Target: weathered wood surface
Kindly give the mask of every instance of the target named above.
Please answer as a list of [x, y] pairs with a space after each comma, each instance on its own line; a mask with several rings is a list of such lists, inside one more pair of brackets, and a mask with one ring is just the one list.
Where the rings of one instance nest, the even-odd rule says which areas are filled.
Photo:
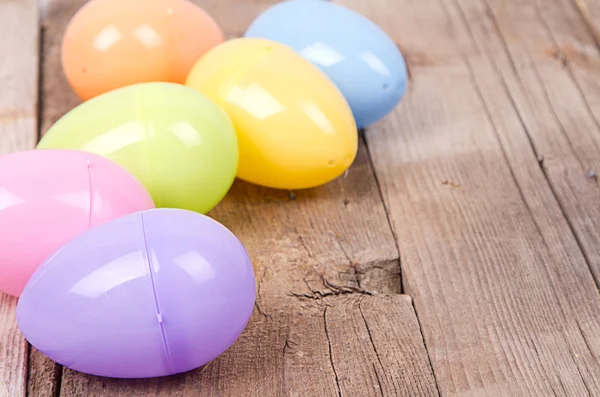
[[[600, 96], [598, 83], [600, 75], [600, 56], [585, 21], [576, 6], [569, 0], [559, 0], [542, 5], [533, 1], [516, 4], [512, 11], [502, 6], [500, 0], [490, 1], [489, 6], [497, 25], [495, 45], [496, 61], [522, 120], [544, 172], [583, 250], [596, 279], [600, 280], [600, 190], [596, 174], [600, 169]], [[509, 39], [512, 37], [523, 37], [518, 41]]]
[[[282, 192], [237, 182], [227, 197], [211, 214], [237, 234], [248, 249], [254, 263], [258, 282], [258, 298], [255, 313], [246, 331], [232, 349], [205, 368], [178, 377], [148, 381], [116, 381], [87, 376], [65, 369], [62, 375], [54, 369], [54, 364], [38, 356], [39, 369], [46, 377], [59, 374], [61, 396], [132, 395], [194, 395], [200, 390], [207, 395], [263, 396], [298, 395], [374, 395], [437, 395], [435, 383], [412, 306], [403, 295], [374, 297], [374, 293], [395, 294], [400, 292], [400, 274], [397, 249], [365, 147], [361, 145], [359, 157], [347, 175], [322, 188], [299, 192]], [[45, 19], [42, 126], [43, 131], [79, 102], [66, 83], [60, 65], [60, 43], [65, 25], [82, 2], [52, 1]], [[243, 18], [222, 24], [229, 36], [239, 35], [267, 3], [247, 1], [243, 2]], [[229, 12], [223, 3], [199, 1], [220, 21], [226, 21]], [[43, 392], [48, 395], [59, 381], [42, 383]], [[348, 350], [348, 342], [361, 349]]]
[[26, 393], [27, 369], [27, 345], [17, 328], [15, 314], [16, 304], [17, 300], [5, 294], [0, 294], [0, 396], [5, 397], [24, 397]]
[[[38, 18], [35, 0], [7, 1], [0, 1], [0, 155], [20, 150], [32, 148], [36, 141], [37, 133], [37, 97], [39, 52], [38, 47]], [[24, 397], [26, 393], [27, 369], [27, 345], [18, 330], [15, 315], [16, 299], [0, 293], [0, 397]]]
[[[535, 1], [465, 0], [339, 1], [366, 14], [385, 28], [407, 53], [413, 79], [410, 93], [395, 114], [367, 131], [367, 142], [398, 239], [405, 292], [413, 297], [442, 396], [584, 396], [600, 394], [600, 298], [585, 258], [571, 230], [576, 215], [592, 232], [574, 229], [579, 238], [584, 232], [590, 240], [598, 230], [596, 186], [580, 163], [597, 159], [598, 149], [593, 145], [598, 131], [573, 84], [569, 71], [546, 54], [552, 46], [542, 14], [558, 7], [573, 11], [575, 4], [560, 0], [544, 1], [541, 7]], [[575, 142], [578, 152], [565, 142], [567, 133], [585, 140], [583, 144]], [[579, 212], [561, 212], [566, 200]], [[566, 191], [566, 186], [578, 186], [582, 195]], [[588, 250], [598, 249], [589, 243]], [[563, 25], [553, 29], [569, 29]]]
[[28, 378], [27, 385], [27, 396], [34, 397], [56, 397], [59, 395], [60, 381], [62, 373], [62, 367], [53, 363], [53, 362], [33, 347], [29, 346]]
[[0, 135], [0, 155], [12, 152], [31, 148], [35, 145], [37, 136], [37, 104], [39, 52], [39, 32], [36, 0], [1, 0], [0, 5], [0, 27], [2, 34], [0, 42]]
[[340, 396], [437, 396], [428, 361], [423, 352], [423, 344], [416, 319], [409, 298], [402, 295], [379, 297], [351, 295], [304, 301], [288, 308], [288, 313], [275, 314], [267, 319], [263, 317], [254, 320], [238, 342], [221, 357], [201, 370], [167, 378], [130, 381], [100, 379], [67, 371], [63, 379], [61, 396], [191, 396]]
[[[259, 290], [256, 310], [246, 331], [230, 350], [206, 367], [180, 376], [142, 381], [122, 381], [92, 377], [58, 367], [32, 348], [27, 362], [27, 348], [14, 325], [14, 299], [0, 298], [0, 397], [8, 384], [10, 396], [24, 396], [29, 367], [28, 396], [232, 396], [600, 396], [600, 298], [594, 278], [600, 281], [600, 185], [600, 55], [595, 27], [600, 20], [600, 0], [334, 0], [366, 15], [382, 26], [406, 53], [412, 77], [409, 93], [394, 113], [365, 132], [369, 150], [362, 143], [359, 156], [348, 175], [322, 188], [301, 192], [281, 192], [236, 182], [227, 198], [210, 214], [237, 233], [249, 250], [255, 266]], [[62, 76], [59, 54], [62, 31], [83, 0], [50, 0], [44, 22], [42, 132], [78, 102]], [[240, 35], [255, 16], [277, 0], [198, 0], [218, 21], [230, 37]], [[35, 134], [16, 135], [17, 129], [35, 132], [35, 113], [9, 123], [6, 132], [0, 117], [0, 143], [6, 152], [31, 147]], [[0, 111], [15, 104], [35, 107], [35, 89], [0, 93]], [[28, 2], [0, 1], [0, 23], [3, 7], [26, 9]], [[10, 76], [22, 76], [23, 68], [0, 63], [0, 71], [12, 70]], [[418, 320], [408, 297], [399, 294], [402, 282], [403, 292], [413, 297]], [[15, 41], [0, 42], [0, 49], [15, 46]]]

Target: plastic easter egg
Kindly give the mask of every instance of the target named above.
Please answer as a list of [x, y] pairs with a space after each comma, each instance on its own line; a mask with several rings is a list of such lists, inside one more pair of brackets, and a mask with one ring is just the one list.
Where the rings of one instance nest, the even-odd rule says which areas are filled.
[[118, 217], [138, 211], [153, 208], [153, 203], [148, 193], [138, 180], [120, 166], [102, 157], [85, 152], [62, 150], [32, 150], [0, 156], [0, 291], [16, 296], [20, 295], [25, 285], [37, 267], [62, 245], [84, 231]]
[[344, 173], [353, 162], [357, 153], [358, 135], [351, 109], [341, 93], [323, 72], [288, 47], [269, 40], [241, 38], [229, 41], [214, 48], [195, 64], [185, 85], [202, 92], [226, 110], [234, 125], [238, 136], [239, 152], [239, 162], [237, 176], [242, 180], [267, 187], [283, 189], [299, 189], [315, 187], [327, 183]]
[[234, 180], [238, 162], [238, 148], [235, 130], [227, 114], [213, 102], [193, 89], [178, 84], [154, 82], [132, 85], [103, 94], [74, 108], [55, 123], [43, 137], [37, 147], [77, 149], [99, 154], [116, 162], [128, 170], [140, 180], [149, 191], [157, 207], [181, 208], [206, 213], [211, 209], [226, 195]]
[[80, 235], [62, 247], [35, 272], [25, 288], [17, 306], [17, 321], [21, 332], [29, 342], [47, 357], [71, 369], [92, 375], [116, 378], [149, 378], [185, 372], [202, 366], [226, 351], [243, 332], [252, 313], [256, 295], [253, 269], [247, 253], [240, 241], [225, 227], [209, 217], [189, 211], [174, 209], [153, 209], [128, 215], [99, 226]]
[[290, 46], [326, 73], [342, 92], [350, 104], [359, 128], [363, 128], [381, 119], [394, 109], [405, 94], [408, 79], [405, 61], [396, 44], [381, 28], [367, 18], [345, 7], [329, 1], [311, 0], [289, 0], [277, 4], [268, 9], [256, 18], [246, 32], [244, 36], [270, 39]]
[[84, 101], [105, 92], [128, 85], [144, 82], [160, 81], [183, 83], [193, 65], [201, 55], [214, 46], [224, 41], [224, 34], [213, 18], [198, 6], [187, 0], [91, 0], [81, 7], [73, 17], [66, 28], [62, 41], [61, 56], [64, 73], [73, 90]]

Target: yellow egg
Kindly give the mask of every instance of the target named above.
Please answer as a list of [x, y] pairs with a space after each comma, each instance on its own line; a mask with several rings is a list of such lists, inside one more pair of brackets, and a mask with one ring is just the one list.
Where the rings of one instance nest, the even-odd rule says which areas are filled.
[[320, 70], [289, 47], [266, 39], [241, 38], [228, 41], [213, 48], [194, 65], [185, 84], [211, 98], [227, 112], [235, 127], [239, 146], [239, 161], [237, 177], [251, 183], [279, 189], [299, 189], [315, 187], [327, 183], [343, 174], [353, 162], [357, 154], [358, 136], [356, 124], [349, 104], [331, 80]]

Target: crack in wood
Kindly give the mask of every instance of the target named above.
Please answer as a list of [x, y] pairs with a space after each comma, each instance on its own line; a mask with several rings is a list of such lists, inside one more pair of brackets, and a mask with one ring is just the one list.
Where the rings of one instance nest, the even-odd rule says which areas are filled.
[[[376, 380], [377, 380], [378, 388], [379, 392], [382, 397], [384, 397], [383, 389], [381, 381], [379, 377], [377, 369], [374, 362], [372, 365]], [[397, 391], [395, 392], [397, 393]], [[399, 394], [395, 394], [397, 395]]]
[[427, 354], [426, 356], [429, 369], [433, 378], [438, 397], [442, 396], [438, 379], [436, 373], [435, 373], [431, 355], [425, 341], [425, 336], [423, 328], [415, 307], [414, 301], [411, 297], [407, 295], [410, 300], [410, 304], [415, 314], [415, 320], [420, 337], [421, 342]]
[[44, 81], [44, 73], [43, 73], [45, 62], [44, 51], [43, 51], [45, 40], [46, 30], [44, 26], [40, 24], [39, 30], [39, 34], [38, 51], [39, 57], [38, 61], [37, 82], [37, 92], [36, 125], [36, 145], [41, 138], [42, 134], [42, 122], [44, 115], [44, 97], [43, 93]]
[[288, 332], [286, 334], [285, 340], [282, 351], [282, 359], [284, 363], [283, 367], [282, 365], [281, 382], [282, 386], [282, 390], [286, 390], [286, 373], [285, 358], [291, 341], [290, 338], [290, 331], [288, 328]]
[[376, 295], [375, 293], [361, 288], [355, 287], [339, 286], [327, 280], [324, 276], [320, 276], [321, 281], [324, 287], [326, 287], [329, 291], [314, 290], [310, 285], [308, 281], [304, 279], [305, 284], [311, 293], [291, 292], [290, 291], [290, 295], [299, 298], [304, 298], [318, 300], [330, 296], [335, 296], [349, 294]]
[[[381, 368], [384, 368], [381, 358], [374, 342], [372, 334], [370, 328], [362, 310], [361, 304], [363, 299], [358, 300], [358, 306], [359, 312], [364, 322], [365, 328], [366, 328], [369, 339], [378, 362]], [[382, 396], [384, 396], [382, 387], [381, 382], [379, 378], [377, 369], [374, 362], [373, 364], [373, 368], [379, 385], [379, 389]], [[395, 384], [393, 383], [394, 390], [397, 396], [399, 395], [397, 390]]]
[[270, 316], [264, 313], [261, 308], [258, 302], [258, 300], [256, 300], [255, 303], [255, 307], [258, 313], [267, 320], [270, 320]]
[[399, 293], [404, 294], [404, 287], [402, 271], [402, 262], [398, 236], [396, 232], [389, 205], [389, 201], [384, 194], [384, 191], [379, 177], [375, 171], [375, 167], [367, 139], [365, 137], [365, 132], [363, 129], [360, 133], [360, 138], [364, 144], [371, 169], [378, 191], [379, 196], [384, 206], [386, 218], [393, 237], [398, 259], [399, 281]]
[[[534, 351], [537, 358], [538, 363], [541, 363], [540, 367], [541, 369], [544, 373], [546, 377], [546, 378], [550, 379], [547, 374], [545, 369], [542, 363], [543, 362], [538, 350], [536, 344], [533, 339], [534, 338], [529, 338], [530, 344]], [[558, 395], [552, 384], [553, 383], [549, 383], [549, 386], [552, 392], [555, 397], [558, 397]], [[563, 391], [564, 393], [564, 388]]]
[[255, 301], [255, 307], [261, 316], [263, 316], [266, 320], [270, 321], [271, 320], [271, 316], [263, 311], [260, 305], [261, 305], [262, 299], [262, 283], [267, 271], [265, 267], [261, 275], [258, 279], [257, 284], [257, 298]]
[[[349, 274], [358, 287], [340, 286], [334, 285], [333, 283], [325, 279], [324, 274], [327, 268], [323, 263], [319, 261], [311, 251], [301, 235], [297, 236], [307, 256], [320, 266], [320, 277], [326, 287], [330, 288], [332, 292], [317, 291], [313, 290], [308, 284], [306, 278], [304, 281], [312, 292], [322, 296], [338, 295], [344, 293], [358, 293], [373, 294], [362, 287], [362, 278], [367, 273], [361, 268], [360, 264], [352, 260], [343, 245], [340, 237], [336, 233], [332, 233], [333, 238], [335, 239], [340, 250], [346, 259], [351, 272], [338, 272], [341, 274]], [[368, 270], [377, 269], [382, 269], [383, 267], [374, 265], [368, 267]]]
[[581, 369], [577, 365], [576, 368], [578, 372], [582, 382], [586, 390], [587, 390], [588, 396], [592, 397], [592, 393], [590, 388], [581, 372]]
[[30, 392], [30, 387], [31, 369], [29, 368], [31, 365], [31, 354], [33, 347], [27, 342], [26, 352], [27, 360], [27, 368], [25, 376], [25, 397], [29, 397], [31, 393]]
[[335, 366], [333, 358], [331, 342], [327, 325], [327, 310], [328, 306], [325, 306], [323, 313], [324, 328], [327, 340], [328, 346], [328, 352], [331, 366], [334, 374], [338, 395], [340, 397], [342, 397], [342, 394], [338, 375]]
[[347, 261], [350, 268], [353, 269], [353, 278], [357, 285], [359, 289], [362, 288], [360, 276], [364, 274], [360, 269], [360, 265], [352, 260], [346, 251], [339, 236], [334, 233], [334, 236], [342, 253], [343, 253]]
[[585, 334], [582, 329], [579, 321], [576, 317], [575, 319], [575, 323], [581, 336], [588, 351], [592, 357], [594, 357], [594, 353], [587, 338], [586, 338]]
[[298, 238], [301, 244], [309, 258], [311, 259], [317, 264], [322, 268], [320, 269], [325, 269], [324, 265], [318, 260], [316, 258], [313, 254], [309, 249], [305, 242], [303, 237], [301, 236], [303, 235], [298, 235]]

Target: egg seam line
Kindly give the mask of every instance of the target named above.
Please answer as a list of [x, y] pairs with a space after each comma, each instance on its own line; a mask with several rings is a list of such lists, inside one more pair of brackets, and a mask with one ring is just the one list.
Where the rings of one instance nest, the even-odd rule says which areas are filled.
[[89, 230], [92, 226], [94, 199], [94, 193], [93, 188], [94, 184], [92, 180], [91, 164], [91, 160], [84, 154], [83, 156], [85, 160], [88, 175], [89, 187], [89, 203], [88, 226]]
[[160, 306], [156, 290], [152, 267], [151, 261], [152, 262], [150, 254], [148, 247], [145, 229], [143, 212], [139, 215], [141, 219], [142, 233], [144, 241], [144, 246], [150, 277], [150, 281], [156, 309], [157, 319], [159, 326], [160, 331], [163, 342], [163, 346], [165, 350], [168, 362], [169, 369], [172, 375], [175, 373], [171, 353], [165, 331], [163, 321], [162, 314], [160, 310]]
[[146, 168], [149, 172], [150, 186], [148, 190], [152, 197], [155, 203], [155, 206], [158, 207], [160, 203], [156, 203], [157, 199], [154, 194], [156, 186], [154, 168], [152, 167], [152, 163], [150, 159], [151, 147], [151, 138], [149, 133], [145, 115], [144, 106], [141, 92], [142, 88], [138, 86], [134, 92], [135, 104], [135, 113], [137, 122], [141, 124], [144, 134], [145, 142], [144, 149]]
[[[267, 56], [264, 52], [260, 52], [249, 59], [248, 58], [241, 68], [238, 63], [238, 65], [231, 74], [229, 78], [218, 91], [219, 97], [226, 98], [228, 93], [231, 91], [232, 87], [236, 84], [240, 77], [244, 75], [249, 73], [253, 68]], [[273, 41], [271, 40], [265, 39], [264, 41]]]

